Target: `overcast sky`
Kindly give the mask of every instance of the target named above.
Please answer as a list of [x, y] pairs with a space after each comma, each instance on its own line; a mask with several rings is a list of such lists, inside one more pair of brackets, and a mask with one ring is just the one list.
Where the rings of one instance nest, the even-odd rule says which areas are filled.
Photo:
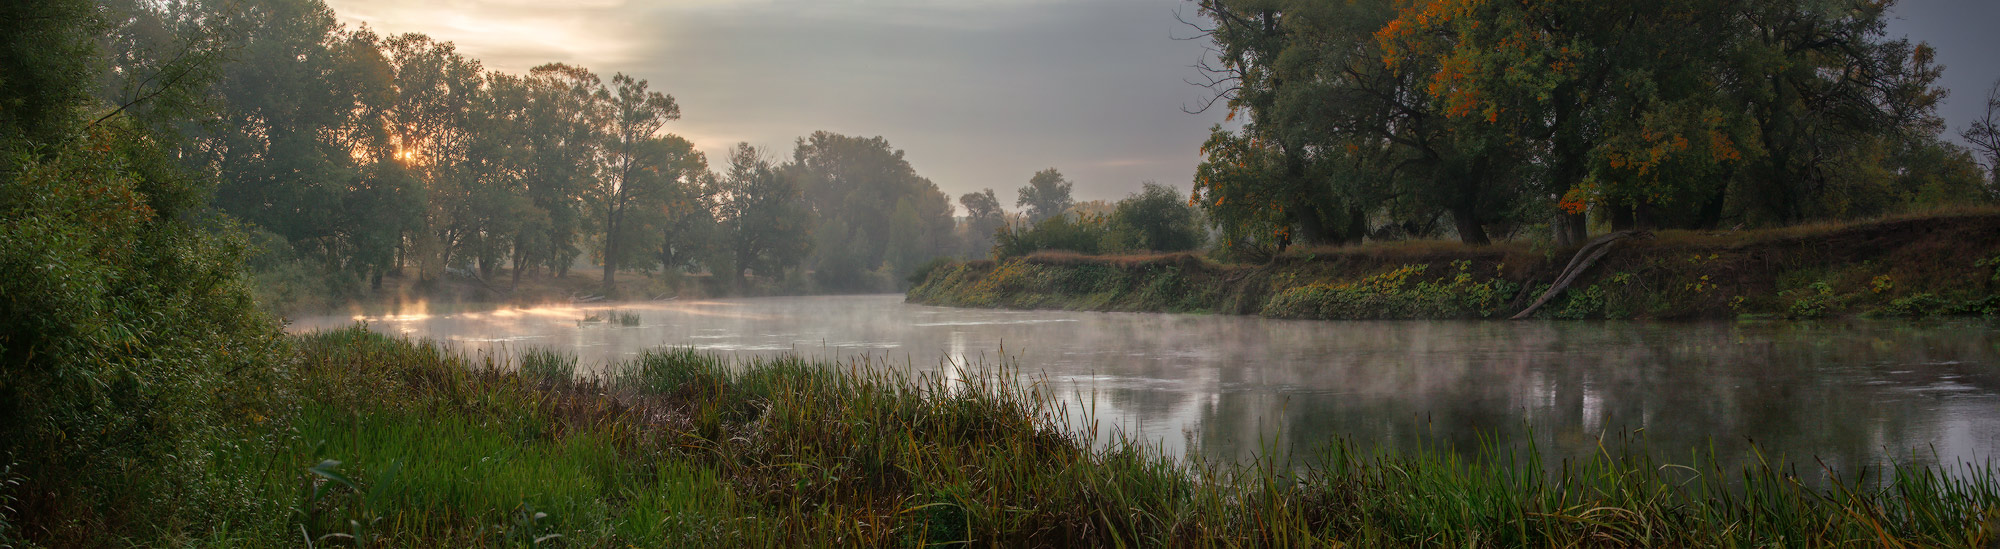
[[[492, 69], [519, 73], [541, 63], [559, 61], [585, 66], [605, 76], [625, 71], [676, 97], [684, 116], [667, 130], [692, 140], [717, 163], [728, 146], [743, 140], [788, 157], [795, 138], [817, 130], [887, 138], [923, 174], [952, 196], [991, 187], [1008, 206], [1034, 171], [1055, 166], [1075, 182], [1077, 200], [1117, 199], [1149, 179], [1187, 189], [1209, 127], [1221, 121], [1222, 113], [1186, 114], [1182, 109], [1205, 100], [1205, 90], [1187, 85], [1205, 44], [1175, 39], [1193, 34], [1176, 20], [1176, 11], [1192, 14], [1192, 4], [1177, 0], [326, 0], [344, 21], [385, 33], [420, 32], [451, 42]], [[1936, 44], [1951, 94], [1943, 111], [1954, 133], [1982, 108], [1986, 90], [2000, 75], [1999, 0], [1903, 0], [1890, 33]]]

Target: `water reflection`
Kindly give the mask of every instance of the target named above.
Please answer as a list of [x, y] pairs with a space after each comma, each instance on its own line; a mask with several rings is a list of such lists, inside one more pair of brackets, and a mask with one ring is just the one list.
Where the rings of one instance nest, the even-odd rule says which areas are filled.
[[1244, 317], [954, 309], [906, 305], [898, 295], [625, 303], [615, 308], [640, 315], [640, 326], [578, 321], [612, 306], [302, 319], [294, 331], [341, 327], [363, 319], [380, 332], [446, 340], [470, 351], [509, 352], [531, 345], [575, 351], [588, 369], [659, 346], [679, 346], [749, 355], [797, 354], [839, 359], [867, 356], [917, 368], [1016, 359], [1024, 372], [1044, 375], [1101, 422], [1158, 443], [1169, 453], [1195, 452], [1243, 461], [1266, 449], [1295, 450], [1322, 444], [1337, 433], [1359, 444], [1408, 448], [1427, 441], [1469, 451], [1484, 437], [1524, 447], [1530, 424], [1538, 447], [1561, 456], [1594, 451], [1601, 435], [1641, 429], [1653, 446], [1683, 451], [1712, 444], [1719, 455], [1736, 455], [1751, 443], [1799, 458], [1815, 456], [1842, 469], [1915, 456], [1921, 461], [1983, 460], [2000, 454], [2000, 333], [1989, 323], [1838, 322], [1834, 323], [1354, 322], [1283, 321]]

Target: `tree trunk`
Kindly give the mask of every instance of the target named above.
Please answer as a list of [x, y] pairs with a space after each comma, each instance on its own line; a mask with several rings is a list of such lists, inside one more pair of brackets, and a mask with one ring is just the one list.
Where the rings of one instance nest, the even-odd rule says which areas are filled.
[[1607, 207], [1613, 232], [1631, 230], [1635, 224], [1636, 213], [1634, 207], [1620, 203], [1615, 203]]
[[1363, 242], [1368, 232], [1368, 224], [1365, 210], [1359, 207], [1350, 207], [1348, 213], [1348, 222], [1347, 233], [1343, 239], [1343, 243], [1353, 243], [1358, 244]]
[[1557, 246], [1566, 247], [1580, 245], [1588, 240], [1587, 219], [1586, 214], [1577, 214], [1559, 213], [1554, 222], [1553, 229]]
[[1291, 211], [1295, 212], [1293, 217], [1297, 220], [1300, 231], [1297, 240], [1307, 246], [1337, 243], [1330, 233], [1326, 221], [1308, 204], [1293, 204]]
[[607, 299], [615, 293], [615, 274], [617, 267], [617, 252], [618, 248], [617, 227], [617, 217], [615, 209], [607, 210], [605, 242], [602, 261], [603, 269], [602, 290]]
[[513, 253], [511, 258], [512, 268], [509, 292], [518, 288], [521, 277], [529, 262], [527, 260], [529, 252], [521, 245], [521, 238], [517, 238]]
[[1469, 245], [1486, 245], [1491, 243], [1482, 223], [1478, 221], [1470, 206], [1461, 206], [1453, 209], [1454, 223], [1462, 243]]

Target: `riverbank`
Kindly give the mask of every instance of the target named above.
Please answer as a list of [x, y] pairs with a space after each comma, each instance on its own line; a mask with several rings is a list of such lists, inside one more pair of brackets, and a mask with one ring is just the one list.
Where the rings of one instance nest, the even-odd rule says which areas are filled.
[[1306, 463], [1223, 464], [1164, 460], [1129, 442], [1082, 440], [1043, 386], [991, 381], [998, 377], [905, 376], [864, 364], [811, 363], [795, 359], [743, 362], [691, 351], [653, 352], [593, 379], [576, 380], [574, 359], [553, 353], [467, 358], [433, 344], [393, 339], [354, 328], [292, 339], [292, 355], [263, 415], [246, 411], [242, 428], [214, 448], [216, 505], [154, 532], [115, 532], [115, 541], [83, 515], [20, 515], [11, 534], [51, 546], [119, 545], [255, 546], [352, 544], [366, 546], [925, 546], [965, 541], [1004, 546], [1667, 546], [1870, 545], [1983, 546], [2000, 534], [2000, 482], [1991, 469], [1911, 467], [1854, 474], [1762, 464], [1726, 471], [1698, 453], [1674, 466], [1611, 447], [1553, 468], [1496, 455], [1465, 460], [1443, 452], [1387, 453], [1338, 446]]
[[[1817, 318], [1852, 315], [1907, 317], [2000, 314], [2000, 211], [1980, 210], [1853, 223], [1738, 232], [1663, 231], [1616, 242], [1610, 252], [1532, 315], [1539, 319], [1622, 319]], [[1527, 307], [1554, 284], [1578, 250], [1539, 250], [1521, 243], [1471, 247], [1437, 241], [1292, 251], [1261, 265], [1220, 264], [1192, 254], [1103, 257], [1048, 252], [1000, 261], [975, 261], [938, 266], [908, 292], [909, 302], [943, 306], [1236, 314], [1312, 319], [1441, 319], [1506, 318]]]

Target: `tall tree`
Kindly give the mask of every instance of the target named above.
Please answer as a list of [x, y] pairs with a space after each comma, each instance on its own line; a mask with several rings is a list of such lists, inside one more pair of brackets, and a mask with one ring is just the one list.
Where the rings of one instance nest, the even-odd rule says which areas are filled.
[[468, 156], [474, 135], [470, 118], [484, 82], [480, 62], [459, 54], [451, 42], [436, 42], [427, 36], [411, 33], [390, 38], [383, 44], [394, 68], [396, 96], [388, 115], [396, 159], [411, 169], [422, 183], [424, 201], [423, 230], [414, 231], [406, 240], [404, 257], [415, 258], [421, 277], [431, 277], [464, 262], [458, 252], [475, 230], [475, 217], [469, 210], [475, 185]]
[[[820, 131], [798, 141], [789, 170], [794, 170], [815, 216], [820, 244], [814, 251], [815, 276], [824, 288], [854, 291], [876, 291], [903, 277], [907, 261], [891, 261], [892, 250], [900, 258], [917, 257], [927, 258], [950, 254], [953, 223], [950, 199], [929, 180], [918, 175], [906, 158], [883, 137], [862, 138]], [[907, 201], [920, 237], [899, 239], [894, 220], [898, 204]], [[894, 272], [870, 275], [886, 265]]]
[[566, 276], [570, 267], [582, 252], [577, 243], [585, 222], [580, 198], [598, 177], [599, 167], [598, 157], [603, 144], [606, 111], [601, 106], [604, 93], [601, 79], [586, 69], [564, 64], [546, 64], [532, 69], [526, 80], [531, 95], [527, 125], [527, 185], [530, 199], [547, 219], [542, 234], [523, 234], [516, 246], [517, 260], [524, 266], [538, 264], [547, 267], [556, 277]]
[[1006, 214], [992, 189], [988, 188], [981, 191], [962, 195], [959, 200], [966, 212], [965, 257], [981, 257], [989, 254], [993, 243], [994, 232], [1006, 224]]
[[1066, 179], [1057, 169], [1052, 167], [1036, 172], [1030, 179], [1028, 185], [1021, 187], [1018, 191], [1016, 207], [1025, 207], [1024, 213], [1031, 224], [1066, 212], [1074, 202], [1071, 195], [1073, 183]]
[[603, 228], [603, 238], [601, 252], [603, 267], [603, 291], [608, 295], [615, 291], [615, 274], [627, 250], [625, 243], [629, 236], [628, 218], [633, 210], [660, 196], [664, 180], [657, 177], [663, 168], [670, 170], [675, 157], [674, 144], [655, 140], [668, 122], [680, 118], [679, 108], [671, 96], [648, 90], [648, 82], [619, 73], [612, 78], [612, 92], [605, 99], [609, 115], [605, 146], [606, 170], [590, 190]]
[[727, 172], [721, 180], [723, 188], [718, 217], [728, 243], [728, 272], [734, 282], [740, 285], [746, 273], [755, 272], [759, 277], [778, 278], [786, 268], [799, 264], [811, 248], [809, 229], [810, 209], [796, 181], [796, 168], [777, 168], [757, 150], [746, 143], [739, 143], [732, 151]]
[[1993, 191], [2000, 191], [2000, 82], [1996, 82], [1986, 96], [1984, 113], [1972, 122], [1962, 133], [1962, 137], [1981, 155], [1988, 171], [1989, 188]]

